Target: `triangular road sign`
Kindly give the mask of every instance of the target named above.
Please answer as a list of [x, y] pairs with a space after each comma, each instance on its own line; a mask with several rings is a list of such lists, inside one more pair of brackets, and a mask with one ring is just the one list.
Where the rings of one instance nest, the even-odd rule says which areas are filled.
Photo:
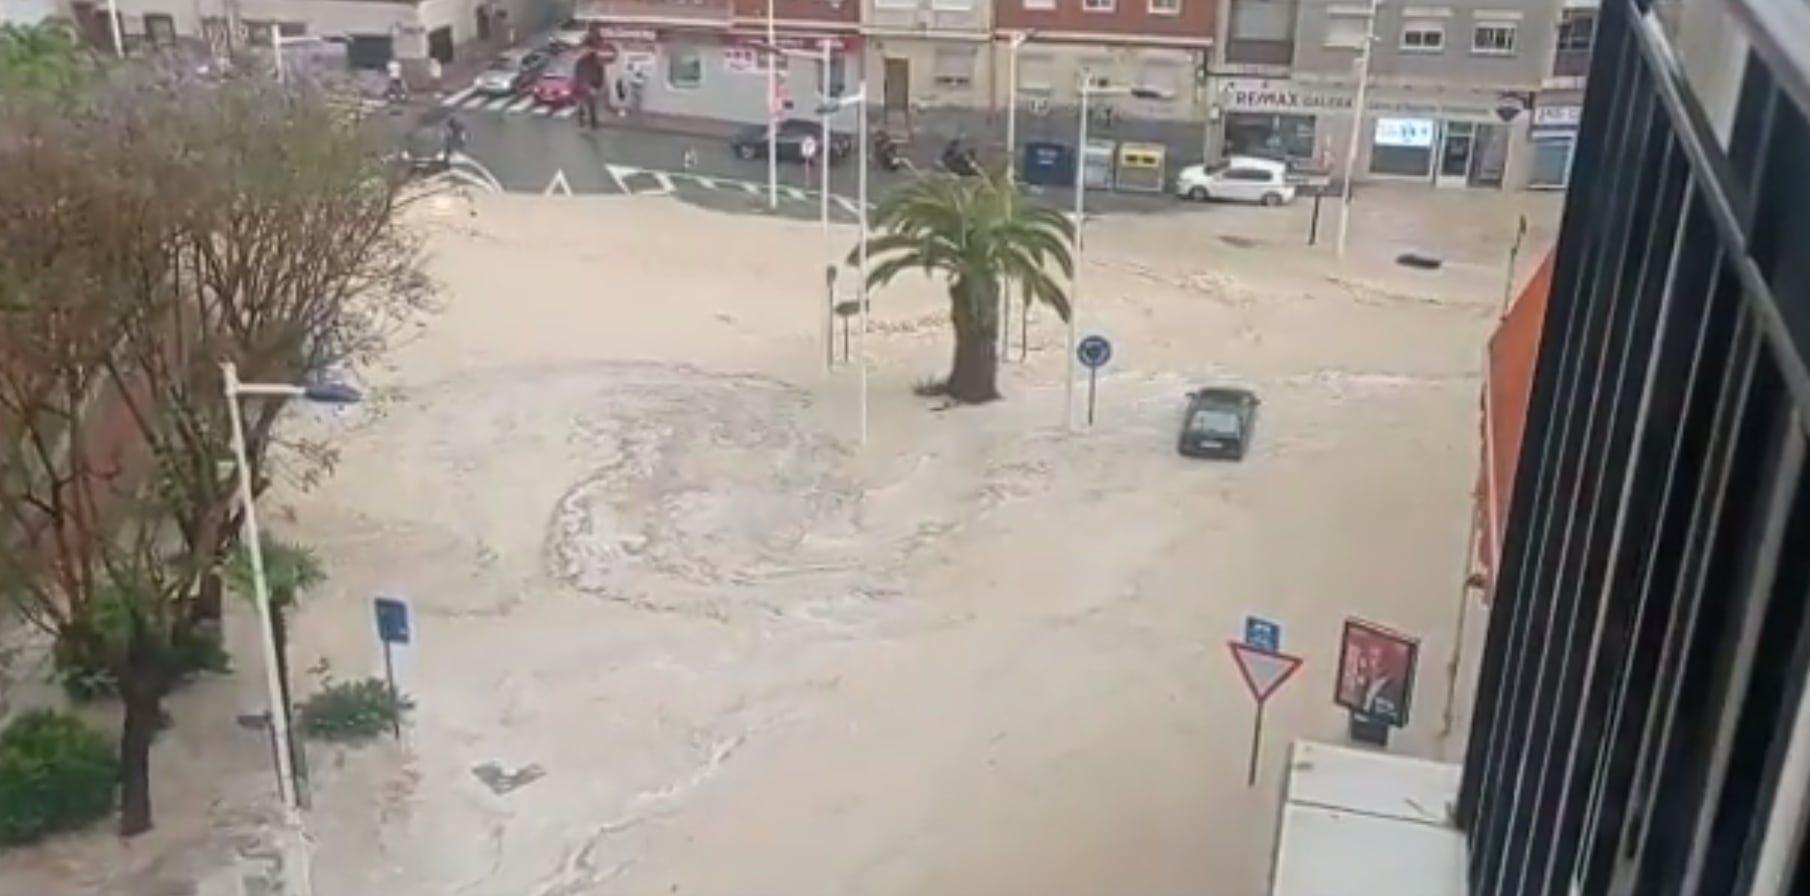
[[1272, 652], [1237, 641], [1228, 641], [1228, 647], [1243, 679], [1254, 699], [1260, 704], [1265, 702], [1303, 665], [1303, 660], [1298, 657], [1278, 652]]
[[557, 171], [543, 193], [548, 196], [559, 195], [570, 196], [574, 195], [572, 190], [562, 170]]

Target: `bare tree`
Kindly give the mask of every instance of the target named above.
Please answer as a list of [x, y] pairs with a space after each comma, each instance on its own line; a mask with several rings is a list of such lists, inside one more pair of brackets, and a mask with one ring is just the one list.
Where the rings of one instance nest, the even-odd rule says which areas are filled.
[[[90, 529], [106, 527], [110, 537], [91, 536], [89, 554], [71, 561], [89, 581], [80, 594], [38, 575], [23, 594], [31, 612], [90, 636], [118, 681], [124, 707], [122, 833], [135, 834], [151, 826], [148, 755], [165, 696], [181, 674], [172, 649], [197, 627], [195, 585], [214, 576], [234, 540], [234, 503], [219, 362], [233, 360], [248, 380], [295, 382], [369, 359], [383, 350], [393, 332], [428, 309], [432, 294], [416, 238], [401, 221], [405, 186], [373, 135], [314, 95], [247, 79], [207, 81], [135, 70], [85, 88], [77, 99], [53, 105], [27, 100], [0, 107], [0, 221], [53, 218], [84, 237], [77, 248], [42, 239], [33, 245], [67, 271], [58, 281], [22, 289], [14, 304], [88, 309], [107, 329], [70, 341], [63, 379], [100, 384], [129, 424], [129, 446], [145, 463], [122, 463], [109, 492], [131, 496], [108, 507], [91, 499]], [[246, 441], [257, 481], [266, 483], [280, 405], [248, 408]], [[285, 457], [284, 471], [305, 477], [328, 469], [331, 451], [303, 444]], [[23, 269], [36, 261], [0, 243], [0, 272]], [[92, 425], [62, 381], [61, 415]], [[56, 188], [22, 189], [34, 176], [56, 181]], [[44, 572], [42, 563], [13, 561], [22, 570]]]

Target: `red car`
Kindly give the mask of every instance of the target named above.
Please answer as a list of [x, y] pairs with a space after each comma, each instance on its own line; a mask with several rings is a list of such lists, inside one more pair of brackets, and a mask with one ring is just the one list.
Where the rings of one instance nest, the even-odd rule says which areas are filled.
[[537, 102], [552, 106], [566, 106], [578, 100], [578, 84], [576, 73], [577, 54], [563, 54], [551, 62], [531, 87], [532, 96]]

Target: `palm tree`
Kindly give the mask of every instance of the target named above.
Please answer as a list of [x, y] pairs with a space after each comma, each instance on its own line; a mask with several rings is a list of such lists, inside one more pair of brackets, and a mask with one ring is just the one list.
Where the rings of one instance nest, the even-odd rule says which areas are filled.
[[[271, 605], [271, 623], [276, 652], [278, 678], [285, 704], [293, 706], [288, 671], [287, 642], [287, 616], [297, 603], [301, 592], [317, 586], [325, 580], [325, 573], [317, 555], [306, 547], [289, 543], [265, 533], [261, 539], [262, 557]], [[234, 590], [248, 599], [255, 599], [255, 590], [248, 551], [241, 545], [233, 551], [224, 571]]]
[[[939, 390], [957, 402], [973, 404], [999, 399], [997, 380], [1000, 294], [1007, 281], [1019, 288], [1027, 308], [1034, 301], [1050, 306], [1065, 321], [1070, 313], [1065, 281], [1072, 276], [1074, 262], [1069, 250], [1074, 227], [1063, 213], [1027, 200], [1013, 180], [1001, 174], [975, 176], [927, 175], [887, 197], [875, 212], [873, 226], [884, 233], [870, 239], [869, 289], [885, 285], [902, 272], [914, 269], [946, 278], [955, 341], [952, 367]], [[1049, 269], [1052, 263], [1061, 272], [1060, 280]]]
[[67, 28], [48, 23], [39, 25], [0, 24], [0, 91], [58, 90], [67, 87], [74, 82], [80, 71], [82, 51]]

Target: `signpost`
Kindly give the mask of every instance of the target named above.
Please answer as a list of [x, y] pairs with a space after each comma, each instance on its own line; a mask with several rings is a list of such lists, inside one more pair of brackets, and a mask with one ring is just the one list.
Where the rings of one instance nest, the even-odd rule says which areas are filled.
[[1350, 712], [1350, 736], [1358, 742], [1386, 748], [1390, 728], [1405, 727], [1409, 722], [1418, 661], [1419, 639], [1369, 621], [1353, 617], [1345, 620], [1341, 634], [1339, 663], [1335, 673], [1334, 703]]
[[400, 697], [395, 678], [393, 658], [393, 645], [399, 644], [406, 645], [411, 642], [411, 629], [408, 605], [402, 598], [390, 596], [377, 596], [373, 602], [377, 633], [382, 646], [385, 677], [393, 707], [398, 711], [392, 713], [393, 733], [396, 739], [400, 741]]
[[1088, 371], [1087, 424], [1093, 426], [1095, 415], [1098, 369], [1106, 365], [1112, 357], [1112, 346], [1108, 339], [1098, 334], [1091, 334], [1080, 340], [1076, 347], [1076, 358]]
[[1244, 638], [1243, 643], [1248, 646], [1273, 653], [1280, 651], [1281, 633], [1280, 623], [1258, 616], [1246, 616], [1244, 623]]
[[[1300, 668], [1303, 662], [1301, 658], [1239, 641], [1227, 641], [1228, 647], [1242, 677], [1256, 704], [1252, 733], [1246, 786], [1255, 786], [1258, 773], [1265, 705], [1268, 699]], [[1270, 622], [1267, 632], [1279, 638], [1280, 629]], [[1250, 634], [1250, 620], [1247, 620], [1247, 639]]]

